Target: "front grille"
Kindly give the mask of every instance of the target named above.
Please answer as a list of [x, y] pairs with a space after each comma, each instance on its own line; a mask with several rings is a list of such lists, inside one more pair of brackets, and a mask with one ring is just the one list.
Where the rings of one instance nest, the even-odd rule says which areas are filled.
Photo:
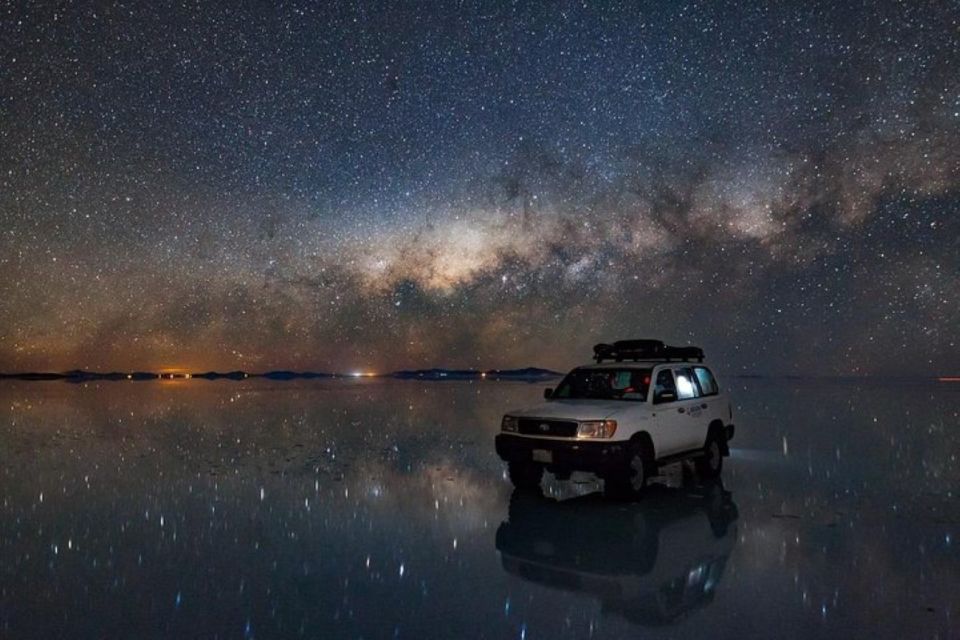
[[520, 418], [518, 427], [521, 434], [561, 437], [575, 437], [577, 433], [578, 423], [573, 421], [568, 421], [532, 418]]

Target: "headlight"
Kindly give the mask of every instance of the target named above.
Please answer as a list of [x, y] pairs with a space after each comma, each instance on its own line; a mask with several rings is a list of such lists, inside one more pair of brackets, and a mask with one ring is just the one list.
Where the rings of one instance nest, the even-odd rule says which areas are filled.
[[613, 436], [617, 427], [617, 422], [614, 420], [604, 420], [600, 421], [588, 421], [580, 422], [577, 432], [577, 438], [609, 438]]
[[518, 432], [518, 418], [508, 415], [503, 416], [501, 427], [502, 431], [514, 432]]

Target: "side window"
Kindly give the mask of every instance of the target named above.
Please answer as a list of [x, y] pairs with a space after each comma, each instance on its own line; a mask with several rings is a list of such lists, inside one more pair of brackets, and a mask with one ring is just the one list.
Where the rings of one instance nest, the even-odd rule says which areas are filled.
[[657, 376], [654, 391], [654, 403], [670, 402], [677, 399], [677, 388], [674, 381], [674, 377], [672, 371], [668, 369], [664, 369], [659, 372]]
[[719, 393], [718, 385], [710, 370], [704, 367], [695, 367], [694, 370], [696, 377], [703, 395], [715, 395]]
[[618, 371], [613, 375], [611, 377], [611, 386], [613, 390], [622, 392], [631, 387], [632, 373], [626, 369], [622, 371]]
[[689, 399], [698, 397], [699, 393], [694, 377], [693, 372], [691, 368], [680, 368], [676, 370], [676, 386], [678, 399]]

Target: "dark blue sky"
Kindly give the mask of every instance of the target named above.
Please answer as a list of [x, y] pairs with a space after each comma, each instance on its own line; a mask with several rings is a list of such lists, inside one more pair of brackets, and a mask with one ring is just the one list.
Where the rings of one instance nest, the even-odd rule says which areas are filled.
[[960, 126], [960, 11], [955, 3], [780, 3], [768, 6], [719, 3], [328, 3], [150, 3], [4, 7], [0, 43], [0, 369], [90, 367], [388, 368], [437, 364], [496, 366], [539, 364], [561, 368], [586, 358], [594, 341], [643, 336], [698, 342], [733, 370], [840, 373], [940, 373], [958, 362]]

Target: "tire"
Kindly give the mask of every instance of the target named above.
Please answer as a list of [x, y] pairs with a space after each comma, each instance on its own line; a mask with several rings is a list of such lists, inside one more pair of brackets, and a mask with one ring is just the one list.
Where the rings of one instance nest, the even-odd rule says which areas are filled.
[[524, 491], [539, 491], [543, 473], [543, 466], [534, 464], [521, 462], [510, 462], [508, 465], [508, 474], [513, 485], [517, 490]]
[[652, 452], [647, 444], [641, 440], [631, 445], [627, 462], [626, 468], [610, 474], [605, 479], [605, 492], [612, 497], [627, 499], [639, 497], [642, 493], [647, 481], [654, 473], [654, 462]]
[[695, 460], [698, 474], [701, 478], [708, 479], [718, 478], [721, 474], [723, 465], [723, 442], [722, 437], [717, 431], [709, 436], [703, 451], [703, 455]]

